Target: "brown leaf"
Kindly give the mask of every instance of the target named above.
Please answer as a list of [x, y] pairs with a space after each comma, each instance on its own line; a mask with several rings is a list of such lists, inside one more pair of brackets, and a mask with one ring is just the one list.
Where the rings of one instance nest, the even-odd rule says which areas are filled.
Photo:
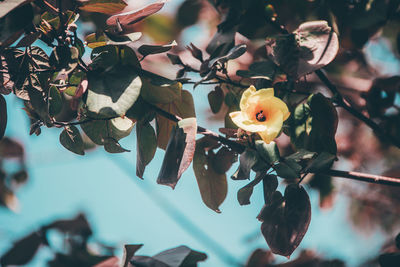
[[193, 160], [193, 167], [194, 171], [201, 195], [203, 202], [211, 209], [219, 213], [220, 213], [219, 207], [225, 199], [227, 194], [227, 183], [226, 174], [219, 174], [214, 170], [213, 165], [211, 161], [214, 159], [212, 150], [209, 149], [215, 146], [215, 141], [207, 137], [203, 137], [197, 141], [196, 148]]
[[[195, 112], [193, 98], [190, 92], [186, 90], [182, 90], [181, 94], [181, 98], [170, 103], [166, 104], [160, 104], [159, 107], [164, 110], [172, 114], [174, 114], [182, 118], [195, 117]], [[168, 143], [172, 129], [175, 127], [176, 123], [161, 116], [157, 114], [156, 118], [157, 126], [157, 146], [165, 150]]]
[[178, 122], [178, 126], [174, 128], [167, 146], [165, 155], [161, 169], [157, 181], [157, 183], [170, 186], [174, 189], [183, 172], [189, 167], [192, 161], [195, 151], [196, 144], [197, 124], [195, 118], [188, 118], [182, 120]]

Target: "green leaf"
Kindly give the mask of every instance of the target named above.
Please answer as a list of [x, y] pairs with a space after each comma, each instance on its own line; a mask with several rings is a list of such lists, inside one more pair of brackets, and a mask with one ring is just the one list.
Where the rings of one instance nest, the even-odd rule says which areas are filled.
[[141, 80], [134, 69], [127, 66], [115, 65], [113, 68], [103, 73], [93, 72], [88, 73], [89, 88], [86, 103], [89, 111], [102, 116], [107, 117], [120, 116], [125, 115], [128, 109], [132, 107], [138, 97], [139, 96], [142, 84]]
[[86, 2], [85, 2], [83, 6], [79, 7], [79, 9], [88, 12], [93, 12], [111, 15], [119, 12], [123, 10], [127, 5], [125, 1], [121, 0], [90, 0]]
[[143, 99], [140, 95], [132, 107], [127, 111], [126, 116], [131, 119], [138, 121], [150, 121], [154, 119], [155, 115], [155, 113], [154, 108], [145, 101]]
[[182, 65], [183, 63], [179, 56], [173, 54], [167, 53], [167, 55], [173, 65]]
[[124, 65], [131, 66], [137, 68], [141, 66], [137, 58], [136, 54], [132, 48], [128, 46], [118, 44], [120, 45], [110, 45], [100, 46], [93, 49], [91, 55], [92, 62], [91, 66], [95, 69], [99, 66], [100, 68], [107, 69], [113, 65]]
[[[172, 114], [174, 114], [182, 118], [186, 118], [195, 117], [195, 112], [193, 98], [190, 92], [186, 90], [182, 90], [181, 98], [170, 103], [162, 105], [159, 105], [160, 108]], [[176, 123], [158, 114], [157, 114], [156, 118], [157, 134], [157, 143], [159, 148], [165, 149], [169, 140], [172, 129]]]
[[310, 162], [310, 163], [306, 170], [309, 172], [316, 173], [330, 168], [335, 160], [336, 160], [336, 155], [331, 154], [326, 152], [321, 152], [323, 153], [318, 154], [318, 156]]
[[[213, 158], [209, 156], [210, 152], [210, 148], [214, 147], [215, 142], [210, 140], [206, 136], [197, 141], [196, 148], [193, 160], [193, 167], [196, 178], [199, 188], [202, 199], [206, 206], [220, 214], [219, 207], [225, 199], [227, 194], [227, 180], [225, 174], [219, 174], [213, 169], [211, 161]], [[208, 154], [206, 151], [207, 148]]]
[[224, 94], [220, 86], [216, 86], [215, 89], [208, 94], [208, 99], [210, 106], [211, 109], [214, 114], [219, 112], [221, 108], [222, 104], [224, 100]]
[[122, 147], [118, 142], [118, 141], [113, 138], [109, 137], [106, 137], [104, 140], [104, 148], [107, 152], [112, 153], [117, 153], [130, 152], [130, 150], [128, 150]]
[[284, 256], [290, 256], [300, 243], [307, 231], [311, 218], [311, 207], [310, 200], [307, 193], [302, 186], [295, 184], [291, 184], [286, 187], [284, 197], [280, 192], [276, 191], [271, 197], [271, 201], [264, 206], [258, 217], [259, 220], [263, 222], [261, 228], [262, 233], [267, 242], [269, 247], [274, 254], [278, 254]]
[[323, 94], [318, 93], [310, 98], [308, 102], [311, 110], [312, 122], [312, 128], [310, 134], [310, 142], [308, 148], [311, 151], [319, 152], [324, 151], [328, 152], [332, 154], [336, 155], [337, 151], [337, 147], [335, 139], [335, 136], [338, 124], [338, 115], [336, 109], [330, 100], [322, 95]]
[[235, 59], [239, 57], [245, 53], [247, 48], [245, 44], [241, 44], [241, 45], [234, 46], [234, 47], [230, 49], [226, 55], [219, 57], [213, 59], [209, 61], [208, 65], [210, 68], [218, 63], [221, 64], [223, 64], [230, 60]]
[[143, 178], [144, 171], [146, 166], [150, 163], [154, 156], [157, 148], [157, 140], [155, 132], [152, 126], [147, 122], [140, 122], [140, 121], [136, 124], [137, 144], [137, 153], [136, 174], [138, 177]]
[[81, 128], [85, 133], [95, 144], [99, 145], [103, 145], [105, 139], [109, 137], [114, 139], [118, 141], [119, 140], [129, 135], [133, 128], [134, 124], [129, 118], [125, 118], [117, 117], [118, 118], [107, 120], [94, 120], [84, 123], [80, 124]]
[[7, 108], [5, 99], [0, 93], [0, 141], [4, 136], [7, 124]]
[[63, 100], [61, 95], [57, 87], [55, 86], [50, 86], [49, 91], [49, 115], [53, 117], [59, 113], [61, 112], [63, 105]]
[[331, 101], [319, 93], [315, 95], [311, 95], [306, 103], [298, 105], [295, 109], [294, 113], [289, 120], [289, 129], [292, 143], [296, 146], [297, 149], [305, 149], [314, 152], [319, 152], [325, 151], [336, 155], [337, 149], [335, 138], [338, 122], [338, 117], [337, 112]]
[[250, 172], [253, 166], [257, 163], [258, 159], [258, 155], [256, 151], [252, 149], [248, 148], [240, 155], [239, 159], [239, 163], [240, 162], [238, 170], [233, 174], [231, 178], [234, 180], [242, 180], [249, 179], [250, 177]]
[[145, 101], [154, 104], [165, 104], [170, 103], [177, 100], [181, 98], [182, 84], [178, 82], [168, 81], [161, 85], [157, 85], [157, 83], [162, 83], [161, 75], [159, 80], [156, 80], [155, 77], [147, 77], [141, 76], [143, 84], [141, 92], [141, 95]]
[[277, 146], [275, 142], [271, 142], [268, 144], [261, 140], [257, 140], [255, 143], [256, 150], [259, 155], [267, 164], [271, 164], [280, 160], [280, 154]]
[[84, 145], [83, 140], [79, 131], [77, 127], [76, 127], [72, 125], [70, 126], [66, 126], [60, 135], [60, 142], [64, 147], [70, 151], [80, 155], [84, 155], [85, 154], [84, 149]]
[[178, 122], [177, 127], [173, 128], [166, 150], [160, 173], [157, 179], [157, 183], [170, 186], [173, 190], [174, 189], [182, 174], [190, 165], [193, 159], [196, 145], [197, 124], [195, 118], [187, 118]]
[[294, 162], [292, 165], [292, 166], [282, 161], [277, 164], [273, 166], [278, 176], [282, 178], [291, 179], [295, 179], [299, 178], [301, 169], [301, 166]]
[[268, 61], [261, 61], [252, 63], [249, 67], [249, 71], [243, 70], [239, 70], [237, 71], [237, 75], [247, 78], [260, 79], [260, 78], [265, 79], [272, 80], [278, 73], [279, 75], [279, 71], [275, 63], [270, 60]]
[[85, 42], [86, 42], [88, 47], [93, 49], [99, 47], [107, 45], [107, 39], [105, 35], [103, 34], [92, 33], [92, 34], [87, 35], [85, 38]]
[[177, 44], [175, 40], [169, 44], [165, 45], [143, 45], [138, 48], [139, 53], [141, 53], [144, 57], [151, 54], [157, 54], [166, 52], [170, 50], [171, 50], [172, 47], [177, 46]]

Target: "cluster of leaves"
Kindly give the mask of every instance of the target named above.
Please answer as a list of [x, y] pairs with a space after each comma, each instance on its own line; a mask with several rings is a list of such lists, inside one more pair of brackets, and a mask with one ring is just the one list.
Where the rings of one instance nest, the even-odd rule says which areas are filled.
[[[4, 266], [27, 265], [39, 252], [46, 245], [52, 252], [55, 257], [48, 262], [48, 266], [53, 267], [75, 266], [86, 267], [92, 266], [101, 267], [115, 267], [119, 266], [128, 267], [142, 266], [165, 267], [195, 267], [199, 261], [203, 261], [207, 258], [206, 254], [192, 250], [185, 246], [181, 246], [163, 251], [151, 257], [135, 255], [138, 250], [144, 245], [124, 245], [124, 254], [121, 265], [119, 257], [114, 256], [114, 248], [100, 243], [96, 244], [100, 249], [95, 253], [91, 245], [90, 239], [93, 233], [89, 224], [84, 214], [79, 214], [75, 218], [55, 221], [46, 225], [15, 242], [11, 248], [0, 258], [0, 263]], [[55, 234], [61, 234], [65, 245], [61, 252], [56, 243], [52, 243], [49, 237]]]

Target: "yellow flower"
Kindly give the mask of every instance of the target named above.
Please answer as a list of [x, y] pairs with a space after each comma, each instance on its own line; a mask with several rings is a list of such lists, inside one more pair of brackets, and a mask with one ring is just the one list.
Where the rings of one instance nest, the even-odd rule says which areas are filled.
[[255, 86], [251, 86], [243, 92], [240, 104], [241, 111], [233, 112], [229, 114], [234, 123], [239, 127], [248, 132], [256, 132], [260, 135], [264, 142], [269, 143], [276, 138], [281, 130], [284, 121], [289, 117], [290, 113], [286, 104], [280, 99], [274, 96], [274, 92], [273, 88], [256, 90]]

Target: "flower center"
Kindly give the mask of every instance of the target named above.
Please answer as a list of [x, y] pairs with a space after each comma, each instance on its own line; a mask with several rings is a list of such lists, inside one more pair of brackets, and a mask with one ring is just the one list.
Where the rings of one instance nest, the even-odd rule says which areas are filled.
[[266, 121], [266, 116], [263, 114], [263, 110], [259, 111], [256, 115], [256, 117], [257, 121], [262, 122]]

